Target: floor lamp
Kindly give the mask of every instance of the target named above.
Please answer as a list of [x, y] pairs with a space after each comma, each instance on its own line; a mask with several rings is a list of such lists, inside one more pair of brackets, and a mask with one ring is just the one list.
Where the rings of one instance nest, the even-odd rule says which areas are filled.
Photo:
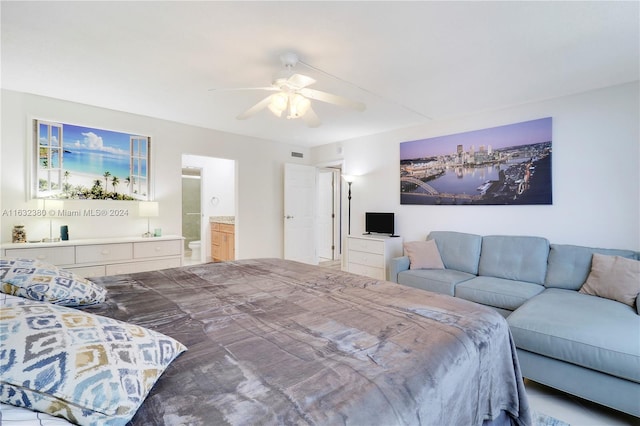
[[354, 180], [354, 176], [348, 175], [343, 175], [344, 180], [347, 182], [348, 186], [348, 198], [347, 196], [348, 202], [348, 235], [350, 235], [351, 210], [351, 201], [352, 197], [351, 186]]

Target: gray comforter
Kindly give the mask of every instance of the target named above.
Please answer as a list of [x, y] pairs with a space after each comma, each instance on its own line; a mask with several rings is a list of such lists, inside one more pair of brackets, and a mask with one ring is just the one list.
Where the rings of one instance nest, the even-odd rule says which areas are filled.
[[188, 351], [175, 360], [159, 380], [132, 421], [136, 425], [255, 425], [259, 424], [324, 425], [344, 424], [359, 425], [421, 424], [426, 425], [482, 425], [484, 421], [508, 415], [514, 424], [530, 425], [530, 414], [514, 347], [506, 321], [493, 310], [467, 301], [342, 272], [278, 259], [259, 259], [201, 265], [94, 279], [108, 289], [107, 303], [85, 309], [92, 312], [145, 326], [174, 337], [188, 347]]

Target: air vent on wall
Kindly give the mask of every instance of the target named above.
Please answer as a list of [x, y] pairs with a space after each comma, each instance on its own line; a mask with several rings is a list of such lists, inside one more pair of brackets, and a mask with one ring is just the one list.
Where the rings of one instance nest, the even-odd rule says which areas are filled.
[[294, 157], [299, 158], [303, 158], [303, 153], [297, 152], [291, 152], [291, 156]]

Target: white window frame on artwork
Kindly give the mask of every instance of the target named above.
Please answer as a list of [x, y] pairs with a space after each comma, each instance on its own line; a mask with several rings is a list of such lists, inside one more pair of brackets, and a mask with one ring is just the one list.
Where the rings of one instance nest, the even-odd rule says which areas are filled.
[[[60, 194], [63, 190], [63, 172], [62, 168], [64, 151], [62, 144], [63, 138], [63, 124], [41, 120], [36, 120], [35, 125], [35, 133], [36, 137], [35, 144], [35, 182], [34, 189], [36, 194], [36, 198], [46, 198]], [[53, 161], [56, 157], [55, 153], [57, 153], [57, 162]]]

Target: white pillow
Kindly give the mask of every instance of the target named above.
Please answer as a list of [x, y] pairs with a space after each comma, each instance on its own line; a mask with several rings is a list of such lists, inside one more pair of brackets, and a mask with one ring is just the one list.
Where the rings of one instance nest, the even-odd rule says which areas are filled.
[[615, 300], [635, 308], [637, 298], [640, 293], [640, 261], [626, 258], [619, 256], [610, 256], [594, 253], [592, 257], [592, 261], [591, 270], [587, 279], [579, 291], [580, 293], [592, 295]]
[[405, 254], [410, 258], [410, 269], [445, 269], [437, 246], [435, 240], [429, 240], [425, 241], [417, 241], [404, 243], [404, 248]]

